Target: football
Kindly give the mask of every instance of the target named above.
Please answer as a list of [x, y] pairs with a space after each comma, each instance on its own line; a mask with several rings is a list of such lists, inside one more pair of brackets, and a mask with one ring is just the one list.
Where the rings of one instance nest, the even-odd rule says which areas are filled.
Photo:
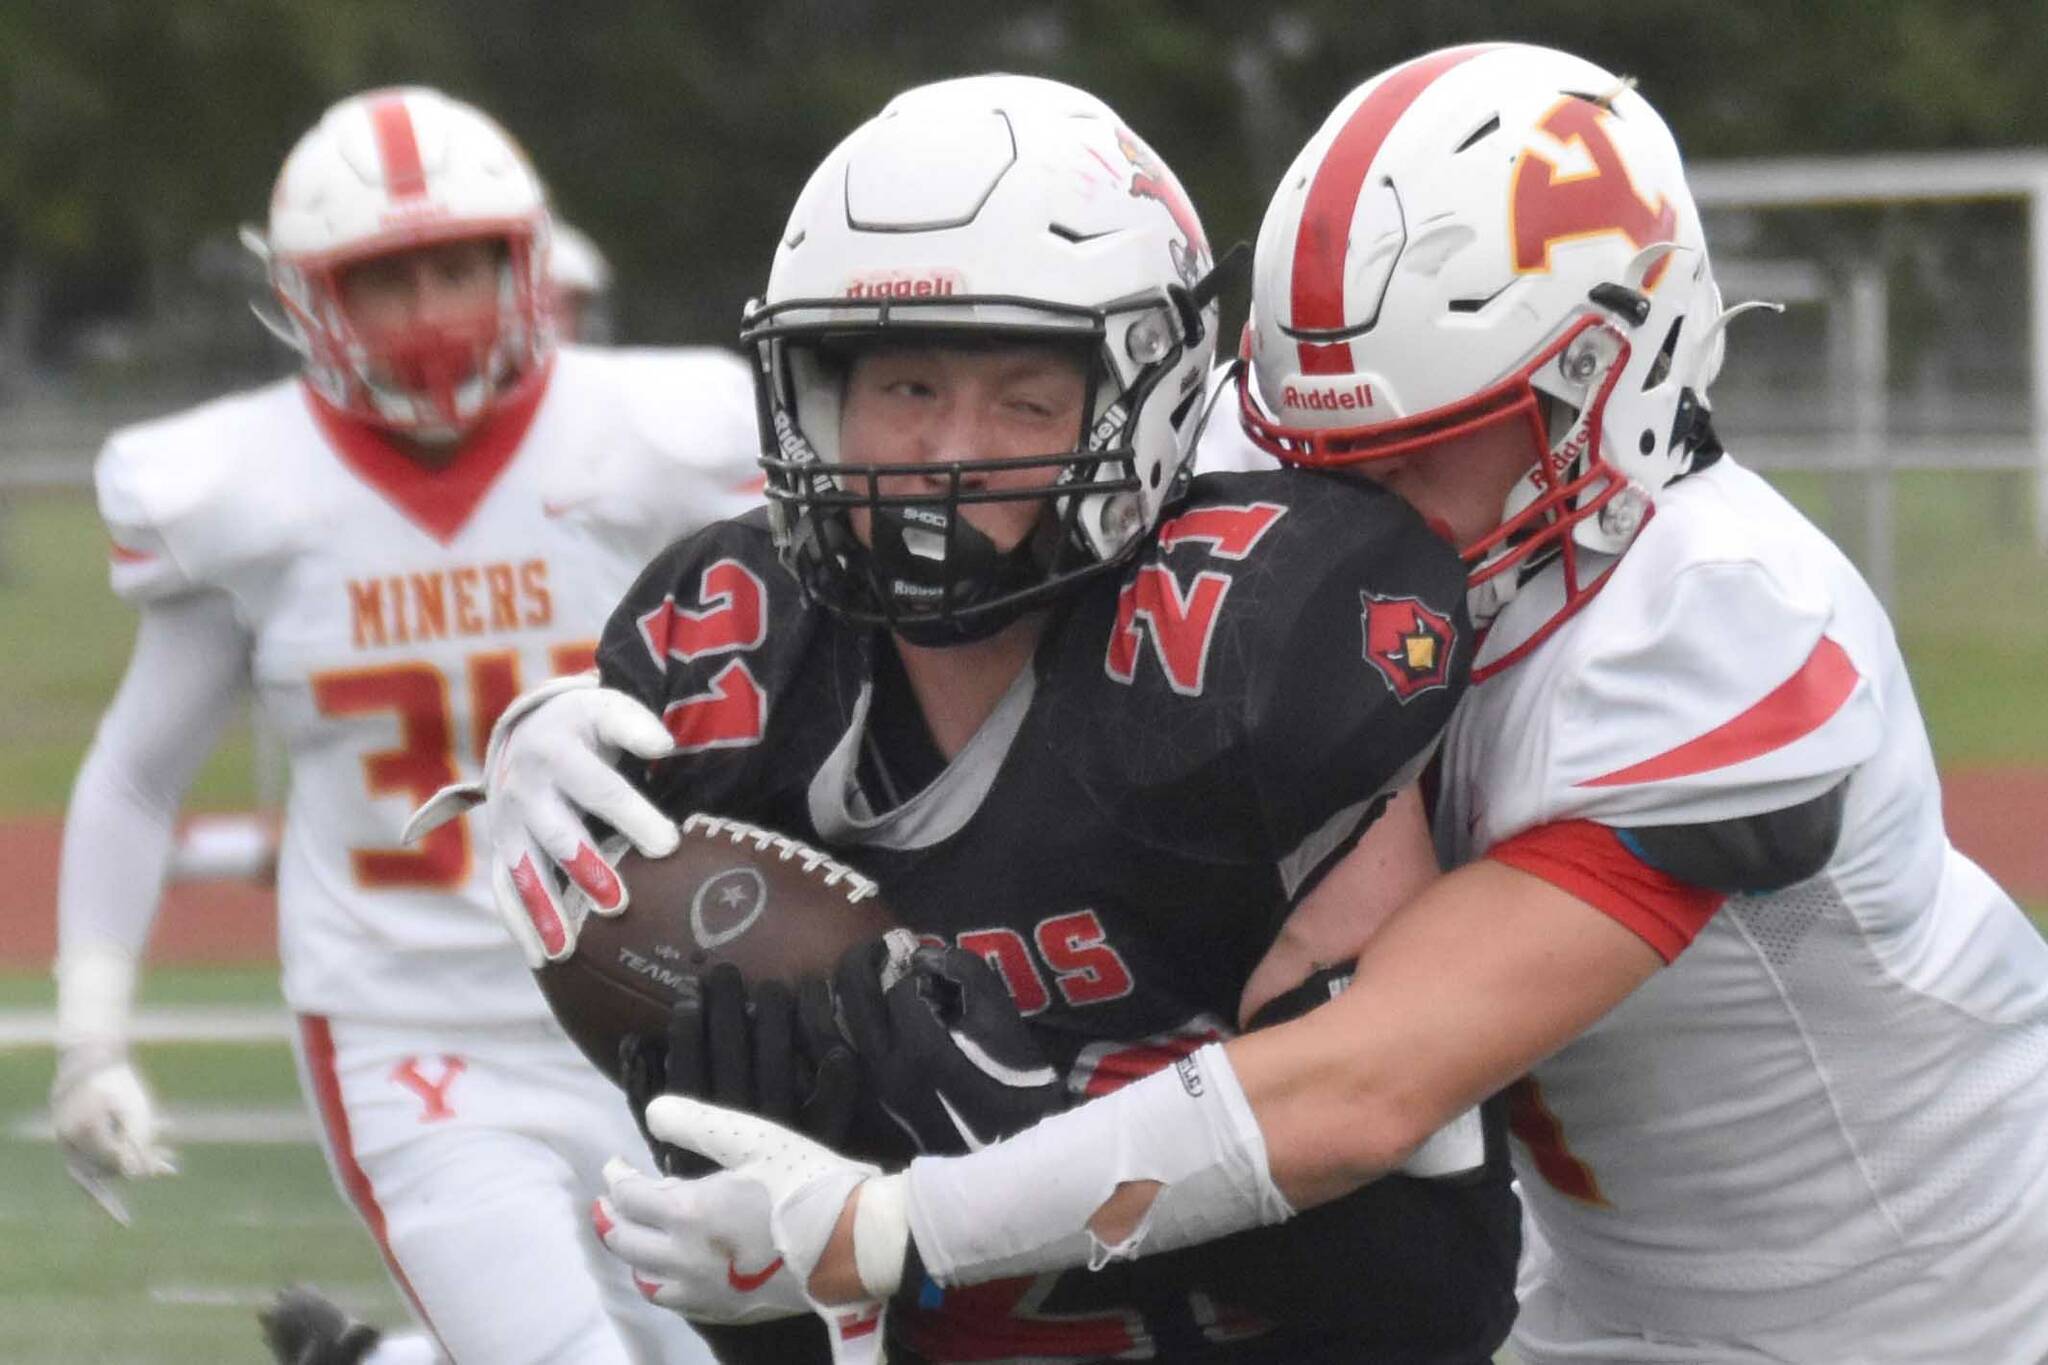
[[659, 860], [608, 844], [605, 851], [628, 889], [628, 907], [616, 917], [592, 915], [573, 886], [563, 894], [571, 914], [583, 914], [575, 950], [561, 962], [546, 964], [534, 974], [558, 1022], [593, 1064], [616, 1083], [620, 1082], [619, 1043], [629, 1034], [662, 1032], [686, 981], [719, 962], [733, 963], [749, 980], [780, 979], [791, 984], [804, 975], [828, 975], [844, 950], [895, 927], [874, 882], [815, 848], [752, 824], [694, 813], [679, 824], [680, 846]]

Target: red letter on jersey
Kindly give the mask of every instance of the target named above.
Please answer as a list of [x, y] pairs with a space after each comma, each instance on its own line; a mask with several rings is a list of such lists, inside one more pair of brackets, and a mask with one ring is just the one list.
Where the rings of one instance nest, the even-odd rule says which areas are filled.
[[1126, 684], [1133, 682], [1140, 645], [1139, 621], [1148, 622], [1159, 659], [1172, 688], [1181, 695], [1196, 696], [1203, 691], [1206, 659], [1219, 611], [1232, 581], [1227, 575], [1205, 571], [1196, 575], [1191, 591], [1184, 597], [1172, 572], [1157, 564], [1146, 564], [1121, 591], [1116, 624], [1110, 638], [1105, 665], [1109, 677]]
[[1107, 941], [1106, 932], [1094, 910], [1085, 910], [1042, 920], [1035, 928], [1034, 937], [1041, 954], [1056, 975], [1055, 982], [1068, 1005], [1077, 1007], [1117, 999], [1129, 994], [1133, 987], [1132, 977], [1123, 959]]
[[1044, 1010], [1049, 1002], [1049, 996], [1021, 935], [1007, 927], [963, 932], [958, 935], [957, 947], [984, 957], [1000, 976], [1022, 1015], [1028, 1016]]

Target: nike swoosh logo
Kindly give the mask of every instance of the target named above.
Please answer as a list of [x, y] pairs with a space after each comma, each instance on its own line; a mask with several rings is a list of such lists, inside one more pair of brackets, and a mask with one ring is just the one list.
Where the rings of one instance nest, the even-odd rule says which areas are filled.
[[593, 499], [587, 497], [562, 501], [544, 500], [542, 504], [543, 515], [548, 518], [558, 518], [589, 504]]
[[978, 1136], [945, 1096], [940, 1092], [938, 1099], [949, 1119], [965, 1143], [970, 1153], [979, 1152], [990, 1144]]
[[759, 1290], [783, 1268], [784, 1259], [779, 1256], [757, 1272], [744, 1272], [738, 1269], [736, 1263], [729, 1257], [727, 1279], [730, 1287], [738, 1293], [750, 1294]]

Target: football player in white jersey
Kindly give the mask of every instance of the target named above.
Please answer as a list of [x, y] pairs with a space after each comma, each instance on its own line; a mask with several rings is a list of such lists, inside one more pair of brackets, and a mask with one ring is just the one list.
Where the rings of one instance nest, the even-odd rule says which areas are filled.
[[880, 1177], [770, 1124], [670, 1096], [649, 1108], [651, 1129], [734, 1168], [697, 1183], [678, 1244], [766, 1235], [825, 1305], [1171, 1248], [1290, 1216], [1384, 1173], [1453, 1112], [1510, 1085], [1523, 1190], [1546, 1243], [1515, 1337], [1526, 1362], [2038, 1362], [2048, 1358], [2048, 949], [2008, 896], [1946, 840], [1930, 750], [1890, 624], [1846, 559], [1762, 481], [1721, 450], [1705, 405], [1726, 321], [1675, 142], [1629, 82], [1564, 53], [1506, 43], [1443, 50], [1390, 69], [1348, 96], [1286, 174], [1260, 235], [1241, 415], [1256, 441], [1296, 465], [1348, 467], [1403, 494], [1466, 554], [1475, 617], [1488, 621], [1470, 692], [1447, 734], [1434, 810], [1436, 844], [1452, 870], [1396, 913], [1361, 953], [1350, 989], [1299, 1021], [1244, 1036], [989, 1148]]
[[75, 1173], [116, 1202], [115, 1180], [172, 1170], [155, 1106], [127, 1050], [133, 991], [183, 793], [240, 694], [250, 690], [289, 747], [292, 771], [278, 884], [284, 996], [297, 1017], [300, 1070], [336, 1178], [440, 1348], [461, 1361], [696, 1361], [710, 1358], [682, 1322], [646, 1303], [614, 1260], [599, 1255], [584, 1212], [606, 1157], [645, 1146], [612, 1090], [559, 1034], [517, 952], [502, 937], [466, 823], [449, 824], [415, 849], [398, 839], [408, 809], [449, 779], [476, 768], [494, 717], [526, 685], [585, 668], [606, 613], [651, 554], [686, 529], [750, 505], [757, 444], [750, 378], [724, 351], [598, 351], [557, 347], [546, 300], [550, 218], [542, 186], [518, 146], [480, 111], [428, 89], [402, 87], [353, 96], [330, 109], [283, 163], [264, 241], [285, 337], [305, 359], [302, 376], [113, 434], [95, 471], [118, 593], [141, 609], [131, 666], [80, 771], [67, 820], [59, 901], [59, 1065], [52, 1101], [60, 1142]]

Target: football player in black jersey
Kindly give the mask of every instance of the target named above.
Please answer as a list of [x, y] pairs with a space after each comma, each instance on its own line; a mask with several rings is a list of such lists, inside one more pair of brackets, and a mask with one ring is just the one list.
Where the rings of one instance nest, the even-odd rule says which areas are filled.
[[[682, 541], [652, 564], [612, 618], [599, 652], [602, 687], [553, 687], [513, 708], [491, 763], [489, 819], [507, 917], [535, 961], [572, 951], [575, 923], [557, 891], [556, 867], [604, 914], [625, 901], [580, 820], [593, 812], [652, 854], [674, 846], [669, 819], [700, 809], [782, 830], [852, 861], [883, 883], [892, 910], [937, 953], [887, 963], [894, 986], [842, 969], [840, 1009], [858, 1047], [864, 984], [897, 1009], [908, 979], [968, 1068], [864, 1062], [866, 1077], [927, 1150], [963, 1150], [1024, 1126], [1033, 1067], [991, 1056], [961, 998], [988, 1014], [979, 961], [1006, 987], [1001, 1010], [1076, 1100], [1108, 1094], [1264, 1017], [1301, 1012], [1342, 985], [1325, 967], [1353, 955], [1377, 921], [1435, 870], [1413, 796], [1399, 796], [1429, 754], [1464, 683], [1473, 644], [1460, 561], [1397, 499], [1367, 486], [1282, 471], [1187, 478], [1216, 330], [1214, 265], [1198, 219], [1170, 172], [1098, 99], [1043, 80], [985, 76], [910, 91], [840, 144], [801, 195], [743, 336], [758, 364], [769, 508]], [[891, 1348], [924, 1360], [1487, 1361], [1511, 1320], [1517, 1213], [1493, 1123], [1474, 1112], [1428, 1144], [1407, 1169], [1305, 1218], [1173, 1256], [1046, 1276], [949, 1287], [909, 1277], [888, 1318]], [[662, 1218], [691, 1216], [632, 1178], [614, 1184], [608, 1238], [667, 1303], [732, 1322], [807, 1305], [802, 1278], [730, 1248], [720, 1284], [698, 1293], [690, 1265], [664, 1259]], [[624, 749], [624, 769], [659, 814], [597, 761]]]

